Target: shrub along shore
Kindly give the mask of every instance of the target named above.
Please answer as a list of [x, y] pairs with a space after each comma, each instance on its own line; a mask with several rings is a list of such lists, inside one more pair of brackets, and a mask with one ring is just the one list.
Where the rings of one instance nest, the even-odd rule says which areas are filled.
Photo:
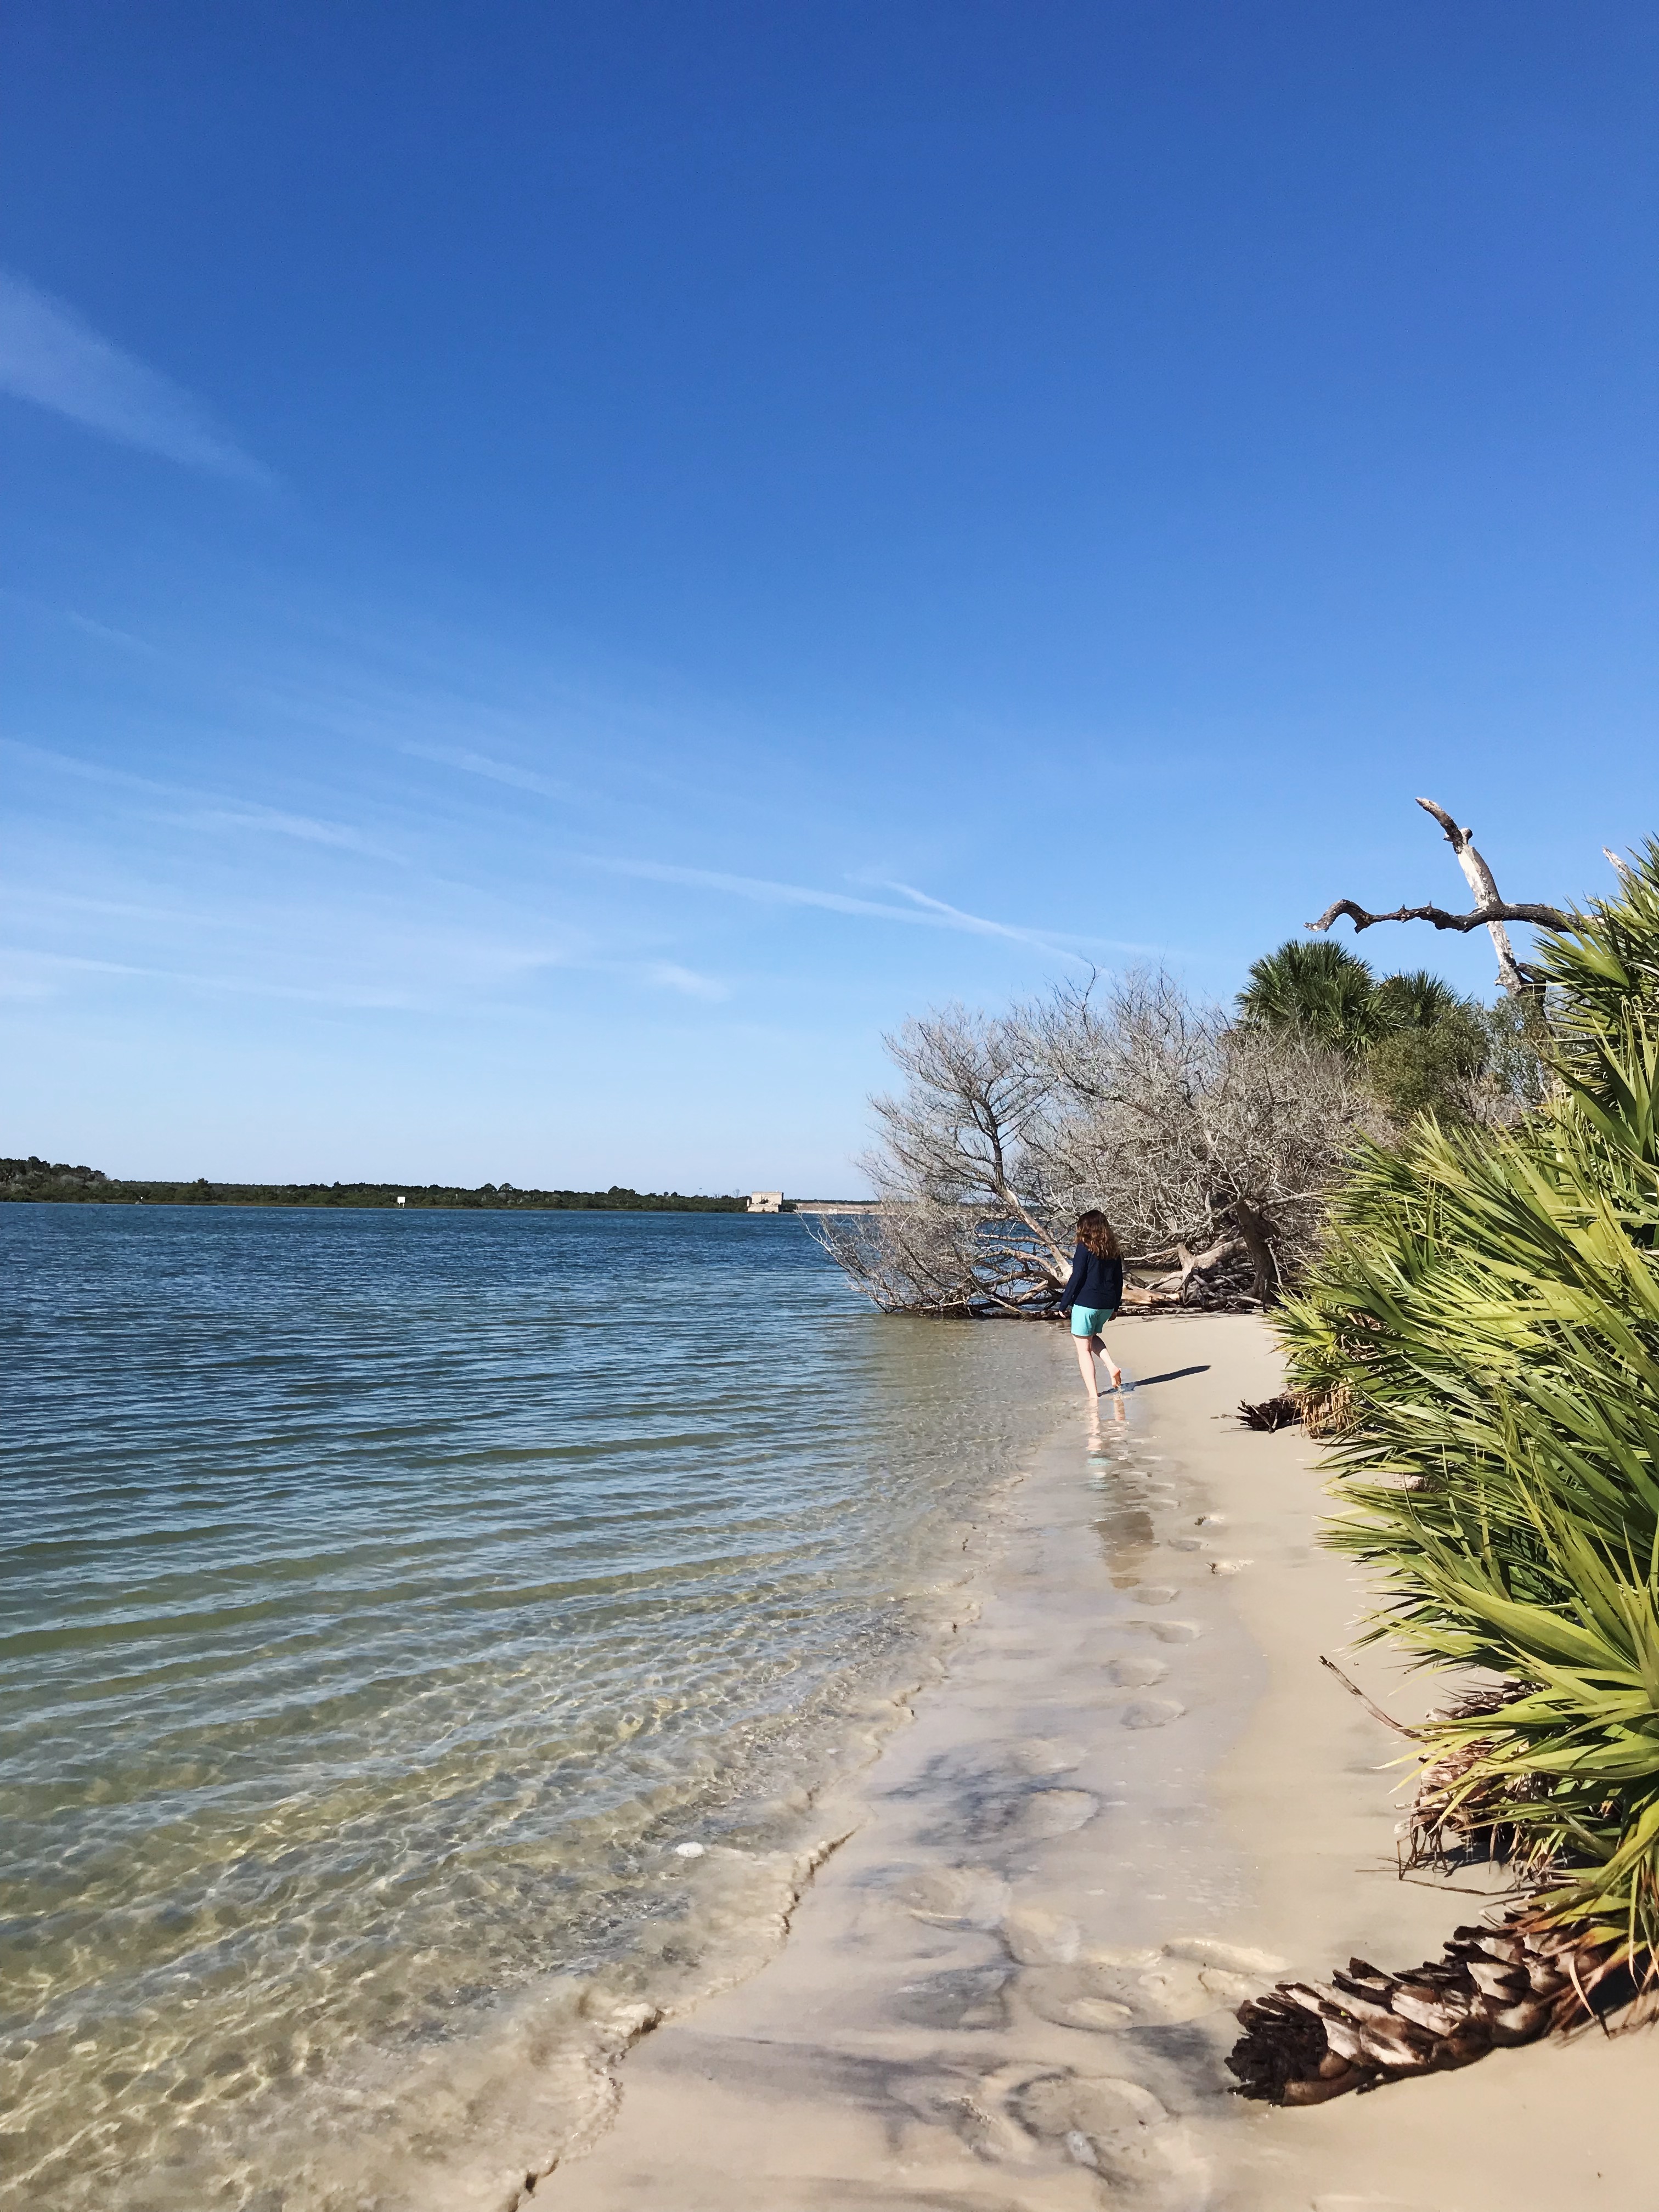
[[116, 1179], [89, 1168], [31, 1158], [0, 1159], [0, 1201], [315, 1207], [395, 1208], [402, 1200], [407, 1209], [471, 1210], [509, 1209], [646, 1212], [744, 1212], [748, 1203], [744, 1196], [643, 1193], [619, 1185], [605, 1191], [522, 1189], [507, 1183], [471, 1188], [406, 1183], [264, 1184]]
[[1340, 1506], [1327, 1540], [1368, 1567], [1378, 1597], [1370, 1631], [1444, 1679], [1448, 1702], [1412, 1735], [1421, 1766], [1406, 1864], [1434, 1869], [1491, 1861], [1510, 1874], [1515, 1901], [1498, 1924], [1458, 1929], [1440, 1960], [1399, 1972], [1356, 1965], [1323, 1984], [1289, 1984], [1242, 2014], [1248, 2033], [1233, 2061], [1249, 2094], [1303, 2103], [1446, 2066], [1614, 2010], [1650, 2015], [1659, 1997], [1659, 842], [1625, 871], [1620, 896], [1594, 902], [1537, 950], [1547, 996], [1549, 1095], [1511, 1127], [1448, 1127], [1425, 1116], [1394, 1146], [1367, 1147], [1334, 1196], [1322, 1248], [1279, 1317], [1294, 1391], [1321, 1413]]

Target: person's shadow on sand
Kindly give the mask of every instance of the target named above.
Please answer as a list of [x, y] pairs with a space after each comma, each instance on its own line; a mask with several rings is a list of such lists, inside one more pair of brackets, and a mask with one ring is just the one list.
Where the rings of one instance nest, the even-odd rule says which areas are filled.
[[1134, 1378], [1133, 1388], [1139, 1389], [1209, 1371], [1209, 1363], [1204, 1363], [1147, 1377]]

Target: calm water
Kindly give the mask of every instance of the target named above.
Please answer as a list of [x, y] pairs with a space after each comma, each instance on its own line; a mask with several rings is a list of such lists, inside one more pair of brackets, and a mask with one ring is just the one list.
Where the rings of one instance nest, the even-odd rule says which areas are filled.
[[962, 1571], [960, 1525], [1036, 1434], [1065, 1378], [1047, 1333], [886, 1321], [868, 1312], [790, 1218], [343, 1212], [2, 1206], [4, 1553], [0, 1576], [0, 1823], [5, 1974], [0, 2014], [0, 2204], [42, 2208], [305, 2207], [353, 2201], [297, 2152], [362, 2108], [372, 2053], [375, 2125], [397, 2131], [434, 2043], [481, 2050], [516, 1995], [606, 1975], [650, 1996], [653, 1975], [696, 1980], [745, 1913], [775, 1908], [775, 1867], [811, 1831], [809, 1790], [849, 1758], [919, 1661]]

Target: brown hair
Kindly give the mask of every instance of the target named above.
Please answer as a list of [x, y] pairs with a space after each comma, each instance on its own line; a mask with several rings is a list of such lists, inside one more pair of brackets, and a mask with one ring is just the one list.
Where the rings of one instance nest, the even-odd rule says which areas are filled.
[[1121, 1248], [1109, 1222], [1103, 1212], [1097, 1209], [1089, 1209], [1080, 1216], [1077, 1224], [1078, 1238], [1090, 1252], [1101, 1258], [1121, 1257]]

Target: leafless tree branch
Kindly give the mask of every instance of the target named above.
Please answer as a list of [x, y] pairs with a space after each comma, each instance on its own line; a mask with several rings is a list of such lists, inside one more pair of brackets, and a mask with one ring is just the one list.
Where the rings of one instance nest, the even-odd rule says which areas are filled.
[[1054, 1312], [1069, 1263], [1073, 1218], [1090, 1205], [1103, 1207], [1131, 1254], [1127, 1303], [1209, 1304], [1273, 1298], [1310, 1249], [1322, 1215], [1322, 1194], [1370, 1112], [1348, 1066], [1337, 1056], [1300, 1039], [1238, 1030], [1217, 1009], [1194, 1006], [1163, 975], [1123, 978], [1099, 1000], [1093, 988], [1062, 987], [1038, 1004], [992, 1018], [953, 1006], [908, 1024], [888, 1047], [906, 1082], [899, 1095], [874, 1101], [882, 1144], [866, 1165], [882, 1203], [874, 1214], [818, 1219], [814, 1233], [855, 1283], [884, 1310], [963, 1316]]
[[1419, 798], [1416, 803], [1439, 823], [1475, 898], [1474, 910], [1460, 915], [1437, 906], [1401, 907], [1389, 912], [1372, 912], [1346, 898], [1334, 902], [1318, 920], [1305, 925], [1310, 930], [1323, 933], [1342, 915], [1352, 920], [1357, 933], [1383, 921], [1426, 921], [1437, 929], [1468, 933], [1484, 927], [1489, 931], [1498, 958], [1501, 983], [1516, 999], [1536, 987], [1536, 981], [1515, 957], [1504, 924], [1512, 921], [1555, 931], [1569, 928], [1571, 919], [1560, 909], [1542, 903], [1511, 903], [1502, 900], [1489, 866], [1474, 844], [1472, 830], [1458, 824], [1453, 817], [1431, 799]]
[[1304, 926], [1311, 931], [1324, 933], [1336, 919], [1345, 916], [1353, 921], [1357, 932], [1384, 921], [1425, 921], [1438, 929], [1468, 933], [1489, 926], [1494, 921], [1517, 921], [1552, 929], [1568, 927], [1570, 919], [1559, 909], [1543, 904], [1498, 902], [1491, 908], [1461, 915], [1431, 905], [1399, 908], [1382, 913], [1368, 911], [1349, 899], [1335, 902], [1319, 919]]

